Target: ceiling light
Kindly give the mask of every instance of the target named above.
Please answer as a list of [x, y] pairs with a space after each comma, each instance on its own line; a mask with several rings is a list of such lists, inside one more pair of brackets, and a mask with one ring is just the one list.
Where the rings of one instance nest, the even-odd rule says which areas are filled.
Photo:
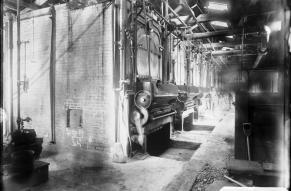
[[226, 38], [229, 38], [233, 39], [235, 37], [232, 35], [228, 35], [230, 36], [226, 36]]
[[218, 21], [212, 21], [211, 24], [214, 25], [224, 27], [228, 27], [228, 24], [226, 22]]
[[213, 2], [209, 2], [208, 9], [219, 10], [220, 11], [224, 11], [228, 10], [228, 5], [226, 4], [219, 3]]

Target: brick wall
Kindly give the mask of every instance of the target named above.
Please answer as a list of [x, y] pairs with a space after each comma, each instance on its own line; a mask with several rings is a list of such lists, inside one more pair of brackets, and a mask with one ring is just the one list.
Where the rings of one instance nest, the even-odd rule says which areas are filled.
[[[55, 7], [56, 9], [56, 75], [55, 80], [56, 84], [55, 91], [56, 140], [58, 150], [77, 148], [83, 150], [100, 151], [108, 154], [110, 146], [114, 139], [114, 127], [113, 78], [112, 61], [113, 63], [112, 40], [112, 13], [111, 6], [104, 10], [102, 5], [97, 5], [91, 6], [81, 9], [71, 10], [65, 5], [59, 5]], [[45, 145], [51, 140], [50, 105], [50, 83], [49, 78], [51, 35], [51, 20], [48, 15], [24, 20], [21, 23], [21, 41], [28, 41], [27, 46], [27, 58], [26, 71], [29, 82], [29, 91], [21, 93], [21, 113], [22, 117], [30, 116], [32, 120], [31, 124], [26, 125], [36, 129], [38, 136], [44, 137]], [[82, 119], [82, 127], [78, 128], [67, 127], [67, 109], [77, 109], [81, 111]], [[21, 80], [23, 79], [24, 71], [24, 44], [22, 44], [21, 69]], [[16, 104], [16, 70], [14, 70], [14, 101]], [[48, 9], [42, 9], [30, 13], [31, 16], [48, 11]], [[15, 54], [16, 56], [16, 41], [14, 43]], [[13, 67], [16, 68], [16, 61]], [[16, 32], [14, 36], [16, 40]]]

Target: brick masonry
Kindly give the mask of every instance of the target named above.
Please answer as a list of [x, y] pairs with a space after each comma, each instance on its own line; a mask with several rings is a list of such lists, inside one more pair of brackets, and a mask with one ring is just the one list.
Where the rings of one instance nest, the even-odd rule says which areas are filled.
[[[85, 150], [95, 150], [108, 153], [110, 146], [114, 140], [114, 125], [113, 80], [112, 21], [112, 5], [104, 10], [102, 4], [86, 7], [82, 9], [71, 10], [65, 5], [56, 5], [56, 73], [55, 80], [56, 84], [55, 91], [56, 140], [58, 149], [62, 149], [69, 150], [75, 147]], [[21, 46], [21, 81], [26, 71], [26, 75], [29, 80], [29, 88], [27, 92], [21, 92], [21, 116], [24, 117], [28, 116], [32, 118], [31, 124], [26, 124], [27, 128], [32, 127], [37, 131], [37, 135], [44, 138], [44, 146], [46, 147], [51, 139], [50, 88], [49, 73], [50, 61], [51, 29], [52, 23], [49, 15], [23, 20], [21, 23], [21, 41], [27, 41], [26, 70], [25, 67], [24, 43]], [[67, 128], [67, 109], [80, 109], [82, 112], [82, 127], [78, 128]], [[17, 101], [16, 92], [16, 69], [13, 76], [14, 80], [14, 114], [16, 117], [16, 105]], [[14, 29], [14, 69], [16, 66], [16, 23]], [[49, 9], [41, 9], [28, 14], [32, 16], [42, 12], [47, 12]]]

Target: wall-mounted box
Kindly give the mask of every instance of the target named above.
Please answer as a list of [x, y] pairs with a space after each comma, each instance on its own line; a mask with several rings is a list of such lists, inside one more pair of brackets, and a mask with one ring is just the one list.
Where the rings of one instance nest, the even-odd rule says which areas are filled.
[[80, 109], [67, 109], [67, 127], [70, 128], [81, 128], [82, 126], [82, 110]]

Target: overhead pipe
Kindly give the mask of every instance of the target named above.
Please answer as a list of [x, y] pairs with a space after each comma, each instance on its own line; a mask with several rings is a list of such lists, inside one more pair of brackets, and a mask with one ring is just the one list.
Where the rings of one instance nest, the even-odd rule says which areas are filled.
[[222, 14], [211, 14], [207, 13], [209, 14], [200, 14], [197, 18], [197, 22], [200, 23], [212, 21], [219, 20], [224, 21], [222, 20], [227, 20], [229, 18], [229, 14], [225, 14], [221, 15]]
[[[241, 54], [241, 50], [225, 50], [227, 51], [220, 50], [216, 50], [218, 51], [213, 51], [211, 52], [212, 56], [228, 55], [239, 54]], [[248, 54], [252, 54], [252, 53], [246, 53]], [[257, 55], [255, 54], [253, 54], [253, 55]]]
[[217, 31], [207, 32], [199, 33], [187, 34], [183, 35], [187, 38], [196, 39], [207, 38], [217, 36], [222, 36], [233, 35], [234, 33], [234, 31], [232, 30], [223, 30], [221, 31]]
[[[186, 0], [181, 0], [186, 9], [188, 9], [190, 12], [194, 20], [198, 25], [199, 26], [203, 28], [206, 32], [210, 32], [209, 31], [205, 26], [203, 23], [201, 23], [197, 22], [197, 18], [194, 12], [191, 8]], [[219, 57], [221, 62], [224, 64], [225, 64], [223, 60]], [[208, 37], [207, 40], [210, 44], [211, 42], [211, 41]], [[188, 38], [188, 36], [185, 36], [186, 34], [184, 34], [184, 38], [185, 37]], [[188, 34], [189, 35], [193, 35], [193, 32], [192, 34]], [[214, 50], [215, 50], [213, 46], [212, 48]], [[199, 9], [201, 10], [200, 7]], [[217, 63], [215, 60], [214, 61]]]
[[[228, 47], [233, 47], [241, 49], [242, 48], [242, 44], [240, 43], [241, 44], [231, 43], [227, 43], [223, 42], [225, 43], [207, 43], [203, 44], [204, 46], [212, 48], [213, 47], [217, 48]], [[252, 46], [257, 46], [260, 44], [256, 43], [244, 43], [243, 47]]]
[[179, 15], [169, 6], [167, 2], [167, 0], [163, 0], [164, 3], [167, 4], [167, 5], [165, 6], [169, 8], [164, 11], [170, 10], [171, 12], [172, 13], [173, 13], [176, 18], [186, 27], [188, 27], [186, 23], [180, 19]]
[[[196, 33], [188, 34], [184, 35], [184, 37], [193, 39], [197, 39], [213, 37], [221, 36], [238, 35], [242, 35], [242, 32], [240, 28], [237, 29], [227, 30], [216, 31], [200, 33]], [[250, 31], [244, 33], [244, 35], [259, 34], [262, 32], [264, 32], [259, 28], [250, 28]]]
[[[174, 10], [175, 13], [179, 13], [183, 8], [182, 5], [179, 4]], [[170, 14], [169, 12], [169, 17], [175, 16], [174, 15], [174, 14], [172, 11]]]
[[50, 8], [51, 17], [50, 18], [52, 22], [51, 33], [51, 41], [50, 60], [50, 96], [51, 116], [51, 143], [55, 144], [56, 143], [56, 139], [55, 130], [56, 129], [55, 124], [55, 80], [56, 54], [56, 14], [55, 7], [52, 5]]

